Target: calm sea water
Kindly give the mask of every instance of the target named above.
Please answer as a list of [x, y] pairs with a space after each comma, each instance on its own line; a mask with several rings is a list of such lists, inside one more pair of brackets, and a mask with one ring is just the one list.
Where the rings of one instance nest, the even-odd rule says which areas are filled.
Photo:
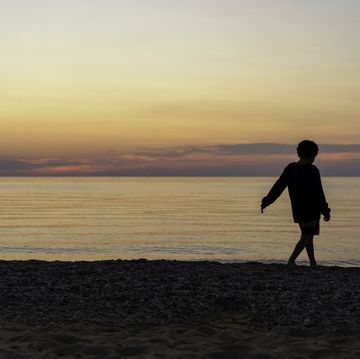
[[[271, 186], [275, 178], [82, 178], [16, 178], [2, 177], [0, 181], [0, 259], [86, 260], [147, 258], [152, 259], [242, 261], [255, 260], [285, 262], [299, 237], [299, 230], [292, 220], [287, 192], [261, 216], [258, 203]], [[318, 261], [323, 264], [353, 266], [360, 266], [360, 178], [324, 178], [323, 182], [328, 201], [333, 211], [332, 222], [322, 223], [320, 236], [316, 238], [315, 244]], [[301, 260], [306, 260], [306, 255], [302, 255]]]

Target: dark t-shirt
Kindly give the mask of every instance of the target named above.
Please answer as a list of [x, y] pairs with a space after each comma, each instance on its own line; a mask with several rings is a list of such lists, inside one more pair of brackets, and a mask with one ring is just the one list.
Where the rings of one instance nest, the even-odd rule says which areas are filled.
[[294, 162], [288, 165], [267, 195], [263, 200], [263, 204], [267, 206], [273, 203], [282, 193], [287, 186], [288, 188], [294, 222], [298, 223], [317, 220], [320, 218], [320, 214], [329, 215], [330, 210], [326, 201], [318, 168], [312, 164], [301, 164]]

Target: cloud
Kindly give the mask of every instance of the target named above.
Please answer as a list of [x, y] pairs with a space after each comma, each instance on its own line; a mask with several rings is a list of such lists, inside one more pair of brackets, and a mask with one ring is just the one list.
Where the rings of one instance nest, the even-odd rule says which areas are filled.
[[212, 151], [211, 147], [209, 146], [190, 146], [188, 147], [178, 147], [168, 148], [150, 149], [146, 149], [146, 148], [138, 152], [135, 152], [139, 155], [149, 156], [156, 157], [164, 158], [166, 157], [173, 158], [177, 158], [182, 157], [196, 153], [211, 153]]
[[326, 153], [360, 153], [360, 144], [322, 144], [324, 145], [319, 145], [320, 151]]
[[92, 161], [86, 160], [75, 160], [47, 158], [38, 158], [34, 159], [0, 159], [0, 175], [5, 176], [47, 175], [68, 174], [78, 174], [93, 173], [97, 171], [98, 165]]
[[[287, 163], [297, 160], [296, 151], [296, 145], [269, 143], [255, 143], [253, 144], [220, 144], [209, 146], [183, 146], [167, 148], [144, 148], [134, 152], [123, 153], [113, 150], [101, 153], [94, 157], [84, 158], [56, 158], [52, 157], [40, 158], [0, 158], [0, 175], [7, 176], [95, 176], [194, 176], [277, 176]], [[325, 144], [320, 146], [320, 152], [317, 163], [323, 175], [360, 176], [360, 144]]]
[[12, 172], [16, 173], [17, 171], [31, 169], [35, 167], [30, 164], [26, 162], [20, 160], [6, 159], [0, 159], [0, 174], [10, 173]]
[[[253, 143], [249, 144], [223, 144], [208, 146], [195, 146], [153, 149], [145, 149], [138, 153], [162, 157], [179, 157], [190, 154], [199, 153], [208, 153], [220, 155], [245, 155], [249, 156], [254, 155], [280, 155], [284, 154], [296, 156], [296, 149], [297, 145], [273, 143]], [[360, 144], [319, 144], [320, 154], [331, 153], [360, 153]]]
[[271, 143], [255, 143], [253, 144], [227, 144], [219, 145], [215, 146], [216, 151], [222, 154], [243, 154], [247, 155], [262, 154], [260, 155], [269, 154], [293, 154], [296, 147], [292, 145]]

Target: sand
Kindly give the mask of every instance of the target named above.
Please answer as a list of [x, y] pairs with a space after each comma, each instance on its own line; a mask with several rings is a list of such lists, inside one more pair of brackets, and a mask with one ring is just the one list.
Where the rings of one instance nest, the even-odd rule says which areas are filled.
[[0, 261], [0, 358], [220, 358], [360, 358], [360, 268], [321, 267], [313, 268], [302, 266], [291, 269], [281, 264], [246, 263], [242, 264], [223, 264], [215, 262], [139, 261], [117, 261], [78, 262]]

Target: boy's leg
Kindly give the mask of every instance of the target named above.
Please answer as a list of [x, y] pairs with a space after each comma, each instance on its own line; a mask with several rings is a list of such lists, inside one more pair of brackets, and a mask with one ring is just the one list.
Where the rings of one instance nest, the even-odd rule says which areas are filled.
[[314, 254], [314, 249], [313, 238], [313, 234], [311, 240], [310, 238], [307, 245], [306, 246], [306, 250], [310, 261], [310, 265], [312, 266], [316, 266], [317, 265]]
[[313, 234], [302, 234], [300, 239], [296, 245], [288, 261], [288, 265], [294, 265], [296, 259], [307, 245], [308, 245], [309, 241], [313, 239]]

